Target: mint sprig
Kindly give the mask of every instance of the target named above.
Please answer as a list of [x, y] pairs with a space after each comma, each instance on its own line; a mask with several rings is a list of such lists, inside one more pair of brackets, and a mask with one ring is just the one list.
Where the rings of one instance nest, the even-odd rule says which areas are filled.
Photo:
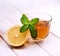
[[23, 14], [20, 20], [23, 25], [20, 29], [21, 34], [23, 32], [24, 32], [29, 29], [32, 37], [33, 38], [35, 39], [37, 36], [37, 32], [34, 26], [35, 26], [35, 25], [39, 20], [39, 18], [33, 18], [32, 20], [28, 20], [28, 17], [24, 14]]

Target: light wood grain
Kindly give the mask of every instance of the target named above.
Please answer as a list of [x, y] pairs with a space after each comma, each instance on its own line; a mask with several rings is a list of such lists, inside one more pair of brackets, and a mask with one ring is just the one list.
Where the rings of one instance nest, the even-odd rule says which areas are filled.
[[0, 36], [0, 56], [17, 56], [15, 54], [6, 44], [1, 38]]
[[38, 43], [40, 46], [41, 47], [47, 51], [51, 54], [53, 55], [51, 56], [60, 56], [60, 39], [57, 38], [57, 37], [50, 33], [49, 36], [45, 39], [46, 40], [41, 43]]
[[[57, 38], [57, 36], [55, 36], [51, 32], [48, 37], [44, 41], [40, 43], [38, 43], [37, 44], [35, 43], [35, 44], [30, 44], [27, 47], [23, 47], [23, 48], [15, 49], [13, 48], [14, 51], [19, 55], [21, 55], [21, 56], [60, 56], [60, 39]], [[22, 13], [20, 13], [20, 10], [18, 11], [18, 10], [16, 10], [17, 8], [15, 9], [12, 7], [9, 8], [9, 7], [7, 8], [6, 6], [5, 8], [2, 8], [0, 15], [1, 15], [1, 17], [2, 19], [0, 19], [1, 21], [0, 23], [2, 27], [0, 27], [3, 37], [6, 32], [6, 31], [11, 25], [20, 24], [20, 21], [19, 22]], [[53, 24], [52, 26], [54, 25], [53, 29], [56, 26]], [[3, 22], [5, 23], [3, 24]], [[5, 26], [7, 26], [5, 27]], [[3, 27], [3, 28], [2, 28]], [[52, 28], [51, 28], [52, 29]], [[52, 30], [53, 31], [53, 30]], [[56, 31], [55, 31], [56, 32]], [[4, 33], [4, 34], [3, 34]], [[4, 38], [5, 38], [5, 37]]]

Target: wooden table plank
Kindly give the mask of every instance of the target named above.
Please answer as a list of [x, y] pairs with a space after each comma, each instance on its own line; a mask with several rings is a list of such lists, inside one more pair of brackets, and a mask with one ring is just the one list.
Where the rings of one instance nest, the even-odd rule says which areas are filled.
[[18, 49], [13, 49], [18, 55], [25, 56], [51, 56], [40, 47], [35, 43], [34, 44], [30, 43], [31, 44], [28, 44], [25, 46]]
[[1, 38], [0, 36], [0, 56], [17, 56], [15, 54], [6, 44]]
[[60, 39], [57, 38], [57, 37], [50, 33], [49, 36], [45, 39], [46, 40], [40, 43], [38, 43], [40, 46], [41, 47], [47, 51], [51, 54], [53, 55], [51, 56], [60, 56]]
[[[22, 15], [22, 13], [20, 13], [12, 8], [11, 9], [9, 8], [9, 9], [6, 8], [3, 8], [0, 10], [0, 13], [2, 16], [5, 17], [7, 20], [11, 21], [11, 23], [18, 24], [18, 25], [21, 24], [20, 19]], [[10, 10], [9, 9], [10, 9]], [[11, 12], [12, 11], [12, 12]]]

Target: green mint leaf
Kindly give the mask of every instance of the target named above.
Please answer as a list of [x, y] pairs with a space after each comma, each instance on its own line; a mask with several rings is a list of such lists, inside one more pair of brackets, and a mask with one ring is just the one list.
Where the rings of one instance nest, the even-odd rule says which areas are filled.
[[30, 22], [31, 25], [35, 25], [39, 20], [39, 18], [33, 18]]
[[26, 31], [28, 28], [28, 24], [24, 24], [20, 29], [20, 31], [21, 33]]
[[23, 14], [20, 20], [22, 24], [28, 24], [29, 21], [27, 16], [24, 14]]
[[37, 36], [37, 32], [35, 28], [33, 27], [35, 26], [29, 25], [29, 29], [32, 37], [33, 38], [35, 39]]

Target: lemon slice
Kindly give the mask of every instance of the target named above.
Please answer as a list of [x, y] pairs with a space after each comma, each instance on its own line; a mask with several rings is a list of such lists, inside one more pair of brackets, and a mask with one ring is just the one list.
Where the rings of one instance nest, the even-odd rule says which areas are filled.
[[27, 40], [27, 31], [26, 31], [23, 33], [20, 32], [20, 26], [18, 25], [16, 26], [15, 26], [11, 28], [7, 31], [7, 38], [8, 44], [11, 44], [9, 45], [17, 47], [23, 45]]

